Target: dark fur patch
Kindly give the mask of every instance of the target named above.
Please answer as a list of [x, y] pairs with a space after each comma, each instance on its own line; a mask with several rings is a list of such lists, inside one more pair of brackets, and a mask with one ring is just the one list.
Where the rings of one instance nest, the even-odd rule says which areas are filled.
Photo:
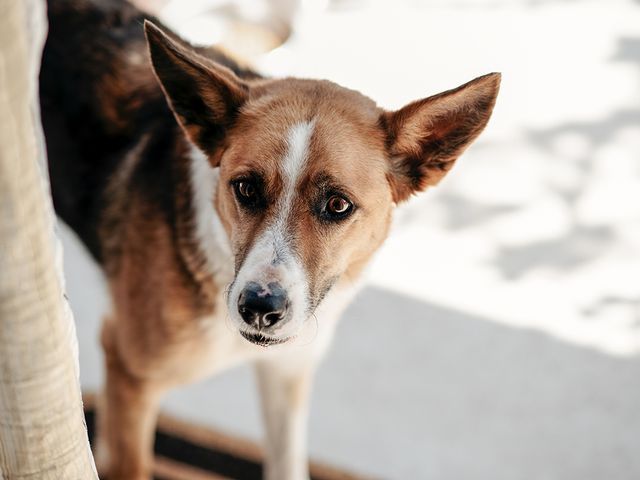
[[235, 74], [224, 67], [212, 63], [173, 40], [151, 22], [145, 22], [145, 29], [151, 56], [151, 60], [157, 76], [180, 123], [195, 144], [207, 152], [213, 152], [231, 126], [245, 98], [247, 88]]
[[[150, 195], [162, 204], [162, 210], [182, 215], [187, 208], [174, 207], [176, 191], [188, 182], [187, 171], [174, 172], [175, 165], [186, 152], [177, 148], [184, 140], [152, 69], [148, 56], [143, 27], [145, 19], [150, 18], [123, 0], [51, 0], [48, 4], [49, 34], [44, 48], [40, 78], [40, 91], [42, 118], [47, 146], [53, 199], [56, 212], [78, 235], [96, 259], [102, 263], [105, 230], [99, 231], [104, 220], [105, 196], [110, 180], [120, 172], [131, 150], [136, 148], [142, 137], [149, 136], [148, 145], [141, 153], [135, 169], [137, 173], [131, 176], [123, 187], [128, 195]], [[242, 78], [257, 78], [257, 73], [240, 67], [223, 54], [211, 48], [199, 48], [199, 54], [220, 62]], [[119, 219], [111, 217], [108, 225], [110, 232], [116, 232]], [[217, 141], [220, 135], [215, 133], [207, 138]]]

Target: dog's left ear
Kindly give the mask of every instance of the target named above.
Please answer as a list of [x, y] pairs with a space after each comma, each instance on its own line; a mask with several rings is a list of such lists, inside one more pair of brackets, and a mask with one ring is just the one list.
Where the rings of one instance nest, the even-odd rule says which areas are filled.
[[386, 112], [382, 114], [381, 123], [386, 130], [388, 139], [387, 144], [391, 163], [389, 177], [394, 201], [397, 203], [407, 199], [411, 194], [423, 190], [429, 186], [437, 184], [451, 168], [456, 160], [485, 127], [491, 115], [499, 89], [501, 75], [493, 73], [478, 78], [457, 88], [410, 104], [395, 112]]
[[144, 26], [153, 68], [178, 122], [192, 142], [207, 153], [212, 154], [216, 147], [234, 121], [240, 108], [248, 96], [248, 86], [228, 68], [200, 55], [183, 44], [171, 38], [153, 23], [145, 21]]

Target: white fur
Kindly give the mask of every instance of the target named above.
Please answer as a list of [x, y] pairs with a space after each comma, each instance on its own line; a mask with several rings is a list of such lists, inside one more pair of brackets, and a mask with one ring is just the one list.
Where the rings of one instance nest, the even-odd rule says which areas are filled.
[[282, 177], [285, 181], [285, 206], [290, 207], [290, 202], [292, 197], [295, 192], [295, 186], [299, 177], [305, 166], [308, 156], [308, 150], [310, 141], [314, 127], [314, 121], [297, 123], [290, 129], [287, 140], [287, 144], [288, 148], [280, 168]]
[[265, 361], [258, 363], [256, 371], [261, 397], [261, 402], [265, 426], [266, 440], [264, 447], [267, 458], [263, 480], [302, 479], [309, 479], [306, 444], [309, 388], [312, 378], [313, 366], [305, 366], [291, 373], [282, 370], [279, 363]]
[[309, 143], [313, 132], [314, 122], [304, 122], [294, 125], [289, 131], [287, 142], [287, 151], [280, 166], [280, 173], [284, 182], [283, 194], [278, 201], [278, 214], [274, 223], [271, 228], [274, 238], [275, 248], [280, 247], [285, 250], [287, 249], [287, 224], [295, 197], [296, 187], [300, 176], [305, 167], [308, 156]]
[[196, 226], [196, 235], [209, 268], [220, 285], [227, 285], [232, 281], [234, 272], [233, 265], [233, 256], [229, 240], [214, 205], [214, 201], [217, 191], [219, 175], [219, 168], [213, 168], [204, 153], [193, 145], [190, 152], [191, 166], [191, 184], [193, 192], [194, 210]]
[[269, 333], [283, 338], [296, 335], [309, 315], [308, 294], [308, 280], [302, 263], [291, 247], [288, 231], [288, 222], [295, 198], [296, 187], [307, 160], [309, 144], [314, 125], [313, 121], [295, 124], [289, 131], [287, 142], [287, 151], [281, 163], [281, 174], [284, 185], [283, 191], [277, 203], [278, 214], [272, 224], [268, 226], [252, 247], [238, 273], [229, 296], [229, 310], [230, 316], [238, 328], [244, 329], [248, 328], [237, 312], [237, 302], [241, 292], [248, 282], [256, 282], [266, 287], [271, 282], [278, 282], [287, 293], [290, 303], [290, 316], [275, 326]]

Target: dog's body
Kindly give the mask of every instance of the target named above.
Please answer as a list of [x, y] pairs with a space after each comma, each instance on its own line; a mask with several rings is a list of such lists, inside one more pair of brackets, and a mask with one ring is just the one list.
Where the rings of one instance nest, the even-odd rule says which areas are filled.
[[105, 320], [102, 336], [108, 376], [99, 411], [98, 467], [114, 479], [149, 479], [153, 434], [159, 399], [169, 389], [210, 375], [239, 362], [256, 362], [266, 424], [266, 478], [282, 480], [307, 478], [305, 435], [307, 401], [313, 370], [331, 340], [337, 320], [354, 293], [362, 269], [386, 236], [394, 205], [439, 180], [487, 122], [497, 94], [499, 75], [485, 76], [455, 90], [410, 105], [397, 112], [384, 112], [363, 95], [324, 81], [265, 79], [211, 49], [195, 49], [147, 24], [150, 62], [142, 26], [145, 16], [119, 0], [57, 0], [49, 3], [50, 35], [43, 58], [41, 81], [42, 114], [48, 148], [54, 203], [57, 213], [75, 230], [107, 275], [113, 301], [113, 314]]

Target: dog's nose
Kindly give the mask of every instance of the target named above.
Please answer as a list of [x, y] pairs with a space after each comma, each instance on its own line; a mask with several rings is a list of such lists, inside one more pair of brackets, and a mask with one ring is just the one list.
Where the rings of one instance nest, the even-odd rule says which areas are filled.
[[238, 300], [238, 310], [241, 316], [246, 323], [256, 328], [270, 327], [283, 319], [286, 313], [288, 302], [286, 293], [278, 283], [269, 283], [266, 288], [255, 282], [249, 282], [242, 291]]

